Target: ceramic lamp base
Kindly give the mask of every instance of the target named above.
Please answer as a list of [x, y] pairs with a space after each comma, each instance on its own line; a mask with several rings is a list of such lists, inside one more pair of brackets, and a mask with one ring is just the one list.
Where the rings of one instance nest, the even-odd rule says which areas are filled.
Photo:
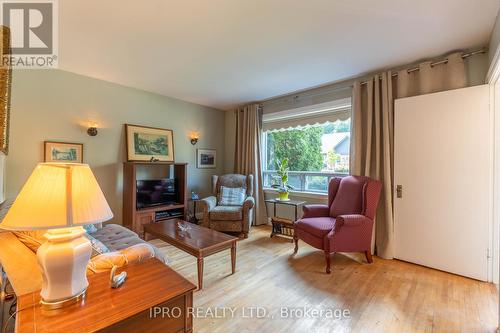
[[62, 308], [70, 305], [75, 304], [84, 300], [86, 295], [86, 292], [87, 288], [80, 293], [70, 298], [59, 301], [50, 302], [42, 299], [40, 302], [42, 309], [47, 310], [54, 310]]
[[39, 264], [42, 270], [43, 276], [41, 295], [41, 302], [44, 308], [51, 309], [61, 308], [67, 305], [73, 304], [84, 297], [88, 284], [86, 276], [86, 270], [92, 251], [91, 245], [88, 239], [83, 236], [85, 232], [83, 228], [79, 227], [70, 228], [50, 230], [45, 236], [48, 240], [37, 250], [37, 256]]

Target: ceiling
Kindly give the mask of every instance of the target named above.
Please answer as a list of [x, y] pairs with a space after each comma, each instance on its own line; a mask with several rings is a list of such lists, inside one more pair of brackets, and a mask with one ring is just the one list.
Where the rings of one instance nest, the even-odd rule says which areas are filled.
[[378, 69], [396, 66], [455, 50], [487, 45], [500, 4], [498, 0], [329, 0], [158, 0], [136, 1], [112, 0], [59, 0], [59, 67], [64, 70], [220, 109], [230, 109], [238, 105], [340, 80]]

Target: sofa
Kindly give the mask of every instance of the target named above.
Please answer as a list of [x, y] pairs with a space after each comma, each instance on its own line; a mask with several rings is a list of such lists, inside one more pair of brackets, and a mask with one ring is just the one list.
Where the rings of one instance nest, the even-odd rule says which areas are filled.
[[[203, 199], [200, 201], [203, 209], [203, 215], [202, 226], [222, 232], [230, 232], [239, 233], [240, 237], [247, 238], [250, 226], [253, 220], [255, 201], [253, 197], [253, 175], [229, 174], [219, 176], [216, 175], [212, 176], [212, 189], [213, 195]], [[243, 188], [246, 193], [246, 197], [241, 205], [220, 205], [220, 198], [221, 186], [228, 188]]]
[[[42, 274], [37, 262], [36, 252], [27, 245], [22, 238], [18, 237], [15, 232], [5, 231], [0, 231], [0, 265], [2, 276], [2, 280], [0, 283], [3, 289], [5, 285], [5, 273], [16, 295], [21, 295], [39, 290], [41, 289], [42, 281]], [[132, 249], [139, 244], [147, 244], [144, 240], [140, 239], [137, 234], [120, 225], [114, 224], [107, 224], [105, 225], [96, 225], [89, 234], [91, 239], [95, 239], [102, 243], [108, 250], [110, 254], [123, 252], [124, 262], [127, 262], [127, 255], [135, 261], [144, 259], [142, 257], [126, 249]], [[148, 257], [154, 256], [157, 259], [166, 264], [168, 259], [155, 247], [148, 243], [147, 247], [154, 251]], [[5, 215], [10, 205], [5, 203], [0, 206], [0, 221]], [[105, 260], [101, 260], [101, 262], [96, 262], [94, 266], [101, 266], [96, 268], [102, 268], [102, 264]], [[99, 259], [98, 255], [91, 259], [91, 264], [93, 259]], [[92, 270], [88, 269], [88, 274], [92, 274]]]

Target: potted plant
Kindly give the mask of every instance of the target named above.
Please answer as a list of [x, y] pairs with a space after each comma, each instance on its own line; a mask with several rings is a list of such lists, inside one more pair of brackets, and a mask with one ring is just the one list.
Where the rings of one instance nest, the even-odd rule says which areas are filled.
[[277, 161], [276, 164], [278, 177], [279, 177], [281, 184], [278, 184], [272, 185], [272, 187], [278, 189], [279, 200], [285, 201], [289, 200], [289, 190], [293, 189], [293, 187], [292, 186], [287, 184], [288, 180], [288, 175], [289, 169], [288, 164], [288, 160], [289, 159], [285, 158], [281, 161]]

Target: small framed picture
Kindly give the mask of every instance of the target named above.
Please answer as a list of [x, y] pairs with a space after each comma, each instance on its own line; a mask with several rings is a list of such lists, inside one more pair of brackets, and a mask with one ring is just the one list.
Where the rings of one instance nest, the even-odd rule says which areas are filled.
[[128, 161], [140, 161], [163, 162], [174, 162], [174, 152], [173, 131], [169, 129], [165, 129], [142, 126], [126, 124], [127, 157]]
[[83, 163], [83, 144], [79, 143], [60, 142], [46, 141], [44, 143], [44, 161], [47, 162], [73, 163]]
[[197, 168], [216, 168], [216, 150], [214, 149], [197, 149]]

